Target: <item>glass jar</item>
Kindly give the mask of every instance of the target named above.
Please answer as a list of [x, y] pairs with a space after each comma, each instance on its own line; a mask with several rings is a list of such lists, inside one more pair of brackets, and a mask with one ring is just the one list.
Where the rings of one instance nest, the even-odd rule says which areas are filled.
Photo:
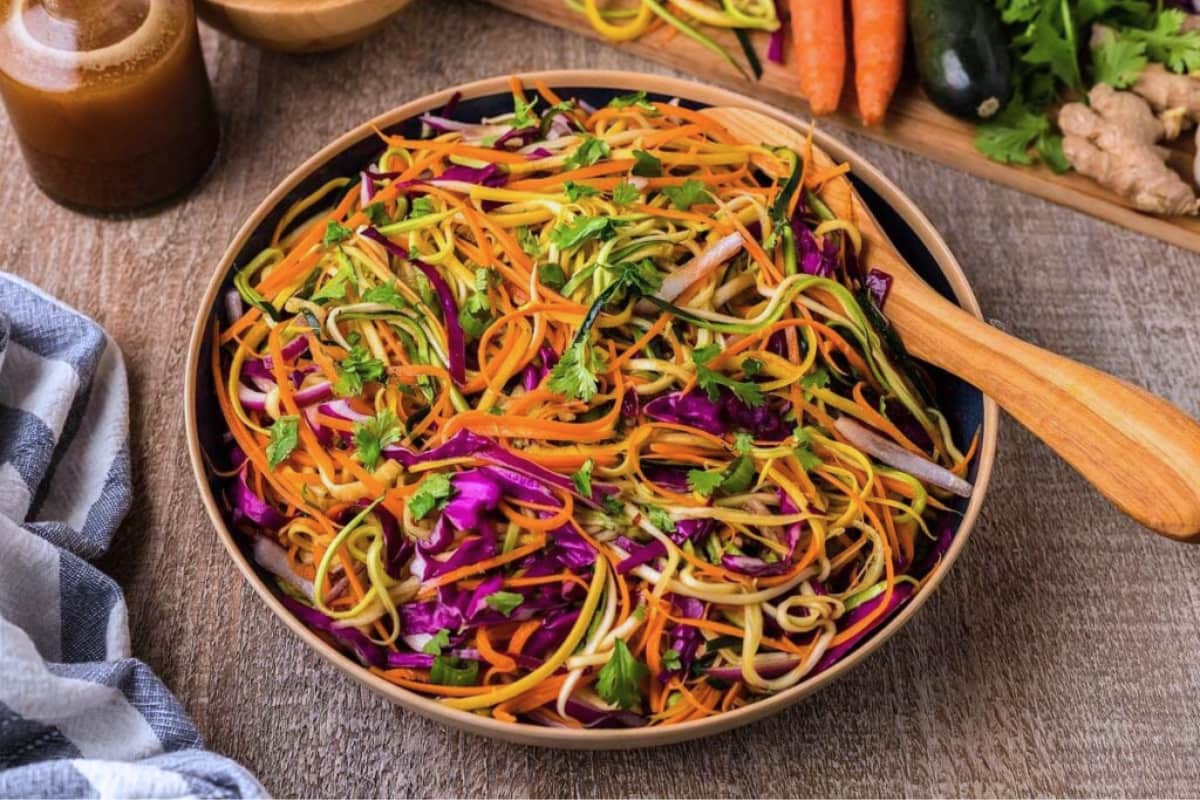
[[219, 134], [191, 0], [0, 0], [0, 92], [33, 180], [47, 194], [63, 204], [96, 210], [132, 209], [162, 201], [195, 184], [215, 155]]

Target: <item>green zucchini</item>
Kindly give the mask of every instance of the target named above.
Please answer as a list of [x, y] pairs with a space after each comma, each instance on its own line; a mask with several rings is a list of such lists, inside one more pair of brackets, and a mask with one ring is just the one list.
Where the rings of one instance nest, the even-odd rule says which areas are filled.
[[990, 0], [909, 0], [909, 19], [919, 76], [927, 94], [934, 104], [947, 113], [967, 120], [978, 121], [992, 117], [1012, 96], [1011, 62], [1006, 36], [997, 12]]

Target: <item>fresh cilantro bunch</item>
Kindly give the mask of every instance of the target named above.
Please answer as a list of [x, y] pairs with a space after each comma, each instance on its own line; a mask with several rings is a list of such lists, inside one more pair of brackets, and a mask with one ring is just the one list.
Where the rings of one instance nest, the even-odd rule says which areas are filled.
[[[1062, 173], [1071, 167], [1062, 152], [1062, 139], [1050, 117], [1051, 109], [1062, 101], [1085, 94], [1090, 86], [1103, 81], [1118, 89], [1130, 87], [1150, 61], [1161, 62], [1174, 72], [1200, 70], [1200, 33], [1182, 30], [1186, 15], [1178, 9], [1165, 9], [1147, 0], [995, 0], [1002, 19], [1013, 33], [1009, 44], [1014, 55], [1016, 96], [996, 117], [978, 127], [975, 145], [986, 156], [1001, 163], [1030, 164], [1039, 161]], [[1093, 25], [1103, 25], [1111, 31], [1088, 56]]]

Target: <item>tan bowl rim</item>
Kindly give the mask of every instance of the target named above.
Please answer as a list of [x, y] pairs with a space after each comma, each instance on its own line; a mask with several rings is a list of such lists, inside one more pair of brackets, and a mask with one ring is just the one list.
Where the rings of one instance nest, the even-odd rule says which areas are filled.
[[282, 3], [277, 0], [198, 0], [198, 4], [224, 9], [235, 9], [239, 11], [258, 13], [274, 17], [299, 16], [320, 12], [342, 9], [348, 6], [359, 6], [368, 7], [378, 3], [389, 15], [403, 5], [407, 5], [412, 0], [335, 0], [288, 0]]
[[[674, 726], [625, 729], [564, 729], [509, 723], [455, 709], [385, 681], [329, 645], [287, 611], [242, 552], [226, 524], [210, 488], [199, 441], [195, 403], [198, 360], [207, 325], [226, 275], [250, 234], [293, 187], [335, 155], [379, 129], [443, 106], [456, 91], [466, 99], [509, 91], [508, 76], [498, 76], [465, 84], [417, 98], [358, 126], [334, 140], [295, 169], [256, 207], [223, 255], [207, 289], [190, 340], [184, 391], [185, 417], [190, 461], [209, 517], [231, 558], [265, 604], [301, 639], [332, 665], [393, 703], [454, 728], [512, 742], [568, 749], [618, 749], [663, 745], [715, 734], [773, 714], [822, 688], [862, 662], [908, 622], [938, 586], [965, 545], [980, 512], [994, 466], [999, 412], [994, 401], [985, 395], [976, 487], [953, 541], [940, 566], [930, 574], [922, 588], [901, 611], [846, 658], [814, 678], [742, 708]], [[711, 106], [730, 105], [750, 108], [796, 128], [807, 129], [808, 124], [794, 116], [731, 91], [671, 77], [612, 70], [555, 70], [516, 75], [527, 85], [538, 79], [554, 87], [642, 90], [674, 96]], [[958, 262], [927, 218], [899, 188], [850, 148], [817, 129], [814, 140], [836, 160], [849, 160], [855, 173], [874, 189], [910, 226], [940, 266], [960, 305], [981, 319], [980, 307]]]

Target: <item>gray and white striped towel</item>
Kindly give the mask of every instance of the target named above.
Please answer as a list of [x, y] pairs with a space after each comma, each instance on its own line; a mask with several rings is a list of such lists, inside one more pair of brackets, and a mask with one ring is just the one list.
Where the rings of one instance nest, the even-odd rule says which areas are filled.
[[105, 552], [131, 501], [128, 441], [128, 394], [120, 349], [98, 325], [18, 278], [0, 272], [0, 797], [239, 797], [264, 795], [262, 787], [240, 765], [206, 750], [181, 706], [144, 663], [131, 658], [125, 603], [119, 585], [86, 561]]

